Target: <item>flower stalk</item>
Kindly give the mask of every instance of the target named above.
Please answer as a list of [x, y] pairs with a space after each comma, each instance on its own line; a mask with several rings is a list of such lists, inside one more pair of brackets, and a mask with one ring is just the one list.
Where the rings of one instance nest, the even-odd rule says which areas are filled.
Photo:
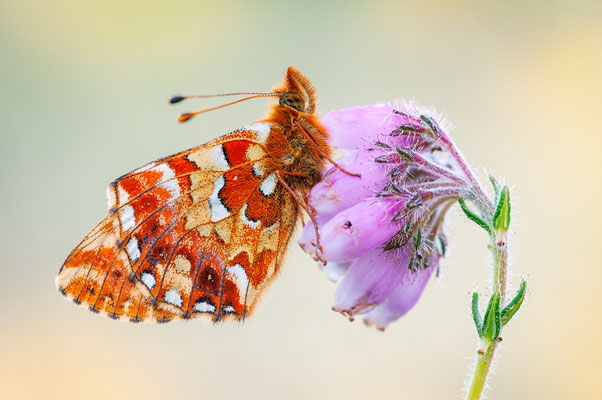
[[501, 333], [502, 329], [519, 309], [524, 299], [526, 287], [526, 282], [522, 281], [518, 293], [502, 310], [500, 306], [505, 303], [507, 289], [508, 263], [508, 231], [510, 224], [510, 196], [508, 188], [504, 186], [501, 190], [494, 179], [490, 178], [495, 191], [497, 203], [488, 232], [490, 233], [490, 242], [489, 246], [492, 256], [493, 264], [492, 291], [485, 317], [481, 320], [478, 309], [478, 293], [473, 293], [472, 309], [474, 321], [480, 338], [480, 342], [477, 350], [476, 363], [470, 386], [467, 395], [467, 400], [477, 400], [481, 398], [488, 377], [498, 344], [502, 340]]
[[[503, 325], [501, 321], [496, 321], [498, 331], [496, 335], [485, 335], [485, 332], [481, 332], [481, 338], [477, 352], [477, 358], [474, 372], [470, 387], [468, 392], [467, 399], [472, 400], [476, 400], [480, 399], [483, 392], [488, 375], [490, 371], [497, 346], [501, 339], [500, 333]], [[498, 303], [504, 301], [506, 293], [506, 282], [508, 263], [507, 232], [501, 233], [501, 241], [496, 231], [491, 236], [492, 242], [489, 246], [492, 252], [493, 264], [493, 280], [492, 295], [491, 299], [498, 296]], [[474, 302], [475, 297], [478, 301], [478, 296], [474, 296], [473, 299], [473, 314], [475, 309]], [[493, 312], [499, 312], [498, 310]]]

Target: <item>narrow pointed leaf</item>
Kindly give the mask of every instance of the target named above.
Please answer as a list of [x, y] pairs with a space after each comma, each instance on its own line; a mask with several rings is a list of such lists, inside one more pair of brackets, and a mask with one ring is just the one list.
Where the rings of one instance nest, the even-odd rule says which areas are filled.
[[518, 292], [508, 305], [502, 310], [501, 315], [501, 319], [502, 325], [506, 325], [514, 315], [518, 311], [522, 304], [525, 297], [526, 289], [526, 282], [522, 279]]
[[505, 186], [506, 196], [505, 194], [506, 201], [505, 218], [503, 222], [503, 228], [506, 232], [509, 228], [511, 220], [511, 205], [509, 189]]
[[493, 222], [495, 230], [500, 230], [507, 231], [510, 225], [511, 211], [510, 199], [510, 195], [509, 190], [505, 185], [501, 191], [497, 205], [496, 210], [493, 217]]
[[495, 178], [491, 175], [489, 175], [489, 179], [491, 183], [494, 190], [496, 202], [498, 201], [498, 197], [501, 189], [499, 184]]
[[472, 212], [467, 206], [465, 202], [461, 197], [458, 201], [460, 205], [462, 210], [468, 218], [484, 229], [488, 232], [492, 232], [490, 227], [483, 219]]
[[505, 191], [502, 189], [498, 197], [496, 207], [492, 220], [495, 230], [499, 229], [500, 223], [500, 217], [505, 199]]
[[492, 341], [496, 340], [499, 335], [500, 330], [501, 326], [499, 306], [500, 302], [500, 295], [498, 291], [491, 296], [483, 321], [483, 326], [482, 331], [483, 335], [487, 340]]
[[479, 337], [482, 338], [483, 336], [482, 325], [482, 321], [480, 313], [478, 307], [478, 300], [479, 296], [477, 292], [474, 292], [472, 298], [472, 312], [473, 320], [475, 324]]

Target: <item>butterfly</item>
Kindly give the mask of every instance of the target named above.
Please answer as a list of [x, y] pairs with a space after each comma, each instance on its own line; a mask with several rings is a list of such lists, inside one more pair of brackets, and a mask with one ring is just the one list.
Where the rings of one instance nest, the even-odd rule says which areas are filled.
[[303, 208], [312, 220], [315, 213], [304, 199], [320, 178], [327, 161], [337, 166], [331, 158], [332, 150], [328, 142], [328, 134], [316, 115], [316, 93], [310, 81], [295, 68], [288, 67], [282, 85], [267, 93], [253, 92], [206, 96], [173, 96], [170, 102], [177, 103], [188, 98], [248, 94], [252, 96], [216, 107], [180, 115], [179, 121], [183, 122], [201, 113], [257, 97], [278, 97], [278, 103], [273, 105], [267, 118], [227, 134], [197, 147], [156, 160], [120, 177], [110, 184], [107, 190], [109, 214], [88, 233], [69, 255], [59, 271], [56, 280], [57, 289], [73, 302], [114, 319], [165, 323], [177, 319], [208, 317], [215, 321], [230, 319], [241, 320], [251, 313], [261, 295], [279, 272], [285, 253]]

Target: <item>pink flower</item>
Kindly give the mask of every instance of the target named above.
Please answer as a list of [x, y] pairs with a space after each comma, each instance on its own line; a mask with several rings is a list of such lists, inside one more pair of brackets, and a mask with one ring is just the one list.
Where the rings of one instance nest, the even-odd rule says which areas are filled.
[[[328, 261], [324, 269], [329, 278], [336, 281], [341, 279], [335, 295], [334, 309], [353, 320], [355, 315], [364, 315], [365, 323], [382, 330], [410, 310], [419, 299], [433, 271], [438, 269], [440, 260], [444, 256], [446, 241], [442, 226], [447, 210], [460, 198], [470, 198], [471, 187], [464, 173], [449, 155], [456, 151], [437, 118], [415, 106], [407, 104], [403, 106], [385, 105], [365, 105], [329, 112], [322, 120], [330, 133], [333, 144], [347, 151], [347, 155], [337, 161], [341, 169], [333, 167], [326, 172], [322, 181], [313, 188], [308, 199], [315, 212], [314, 219], [318, 224], [320, 243], [316, 241], [315, 229], [311, 220], [306, 224], [300, 242], [301, 247], [318, 261], [320, 251]], [[360, 179], [346, 172], [362, 174]]]

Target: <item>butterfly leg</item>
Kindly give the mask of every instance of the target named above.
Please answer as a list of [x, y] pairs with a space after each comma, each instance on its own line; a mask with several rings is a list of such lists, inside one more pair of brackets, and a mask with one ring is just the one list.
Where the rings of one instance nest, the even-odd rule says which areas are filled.
[[294, 120], [295, 125], [299, 128], [303, 135], [309, 140], [316, 145], [316, 147], [320, 153], [321, 156], [325, 158], [335, 167], [344, 173], [351, 176], [358, 177], [362, 175], [349, 172], [329, 157], [317, 144], [311, 135], [301, 124], [298, 120]]
[[308, 203], [305, 199], [301, 199], [296, 192], [292, 190], [288, 184], [286, 183], [281, 174], [291, 174], [286, 171], [278, 171], [274, 173], [279, 181], [283, 186], [291, 195], [300, 206], [305, 210], [308, 215], [314, 226], [315, 231], [316, 235], [316, 255], [317, 261], [319, 261], [326, 265], [327, 261], [324, 255], [323, 249], [320, 243], [320, 239], [318, 226], [317, 222], [315, 218], [316, 214], [315, 210]]

